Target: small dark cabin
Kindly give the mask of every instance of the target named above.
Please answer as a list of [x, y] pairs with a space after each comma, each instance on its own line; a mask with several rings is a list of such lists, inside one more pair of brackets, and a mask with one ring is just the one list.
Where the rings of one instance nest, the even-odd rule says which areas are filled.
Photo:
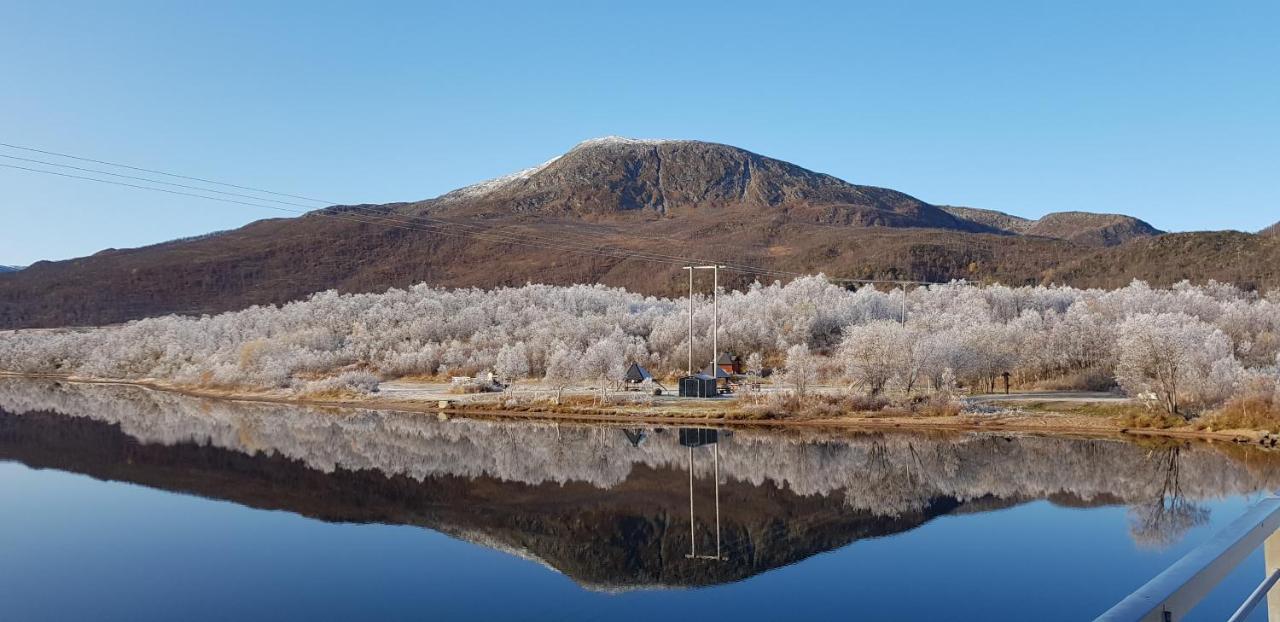
[[718, 395], [717, 380], [709, 375], [700, 373], [690, 376], [686, 376], [679, 379], [679, 395], [682, 397], [715, 397]]

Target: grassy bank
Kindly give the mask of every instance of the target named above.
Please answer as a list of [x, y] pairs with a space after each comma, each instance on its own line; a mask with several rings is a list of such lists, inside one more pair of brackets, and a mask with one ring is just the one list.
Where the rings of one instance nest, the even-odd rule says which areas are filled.
[[87, 383], [130, 385], [208, 398], [345, 408], [368, 408], [420, 413], [441, 418], [457, 417], [513, 419], [547, 421], [621, 423], [643, 425], [741, 427], [769, 429], [822, 429], [996, 431], [1063, 436], [1113, 437], [1124, 436], [1211, 440], [1274, 447], [1280, 438], [1262, 425], [1230, 428], [1157, 415], [1145, 406], [1126, 401], [1091, 402], [1012, 398], [997, 406], [981, 401], [923, 401], [907, 405], [820, 392], [800, 398], [784, 394], [773, 400], [745, 397], [705, 399], [642, 396], [632, 393], [577, 392], [564, 395], [558, 404], [551, 398], [552, 390], [460, 396], [437, 390], [441, 385], [426, 384], [421, 392], [406, 395], [403, 390], [372, 393], [332, 392], [302, 396], [281, 392], [228, 388], [191, 387], [153, 379], [127, 381], [60, 375], [1, 374], [5, 376]]

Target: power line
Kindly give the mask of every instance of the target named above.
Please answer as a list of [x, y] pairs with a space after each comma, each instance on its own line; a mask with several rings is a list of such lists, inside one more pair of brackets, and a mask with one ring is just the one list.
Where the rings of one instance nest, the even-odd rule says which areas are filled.
[[251, 191], [329, 204], [339, 204], [340, 202], [330, 201], [303, 196], [278, 192], [246, 186], [239, 185], [202, 178], [172, 173], [151, 169], [68, 154], [5, 143], [0, 143], [0, 146], [31, 152], [39, 153], [99, 164], [109, 165], [132, 170], [156, 174], [177, 178]]
[[139, 181], [214, 193], [251, 199], [258, 201], [265, 201], [304, 208], [309, 211], [315, 209], [315, 207], [303, 204], [226, 191], [152, 179], [144, 177], [134, 176], [87, 168], [4, 154], [0, 154], [0, 157], [31, 163], [86, 172]]
[[0, 163], [0, 167], [77, 179], [133, 188], [167, 193], [171, 194], [239, 204], [248, 206], [261, 207], [294, 213], [305, 213], [298, 210], [292, 210], [231, 199], [216, 197], [139, 185], [130, 183], [107, 180], [61, 172], [44, 170], [9, 164]]

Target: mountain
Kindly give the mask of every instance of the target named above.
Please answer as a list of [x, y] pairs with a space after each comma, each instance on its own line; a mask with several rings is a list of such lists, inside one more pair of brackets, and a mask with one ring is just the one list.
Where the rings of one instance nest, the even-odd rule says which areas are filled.
[[1280, 285], [1274, 266], [1280, 264], [1280, 239], [1249, 235], [1249, 242], [1219, 239], [1220, 234], [1182, 234], [1197, 240], [1193, 255], [1171, 253], [1157, 242], [1166, 237], [1142, 221], [1122, 216], [1070, 213], [1054, 214], [1035, 221], [984, 210], [939, 207], [894, 190], [855, 184], [731, 146], [696, 141], [607, 138], [588, 141], [537, 167], [412, 203], [335, 206], [295, 218], [262, 220], [234, 230], [134, 249], [109, 249], [85, 258], [37, 263], [17, 273], [0, 274], [0, 328], [105, 324], [165, 313], [211, 313], [294, 300], [317, 291], [369, 292], [422, 282], [449, 287], [520, 285], [526, 283], [602, 283], [657, 295], [678, 295], [685, 289], [683, 263], [715, 261], [767, 271], [727, 271], [721, 278], [730, 288], [817, 271], [839, 278], [997, 281], [1010, 284], [1059, 283], [1103, 287], [1123, 286], [1137, 276], [1162, 286], [1183, 279], [1232, 281], [1263, 288]]
[[21, 270], [23, 268], [16, 266], [10, 266], [0, 265], [0, 273], [16, 272]]
[[1116, 214], [1102, 214], [1074, 211], [1050, 213], [1037, 220], [1026, 219], [997, 211], [966, 207], [942, 206], [943, 210], [961, 219], [1012, 234], [1039, 236], [1072, 241], [1087, 246], [1116, 246], [1135, 239], [1153, 237], [1164, 233], [1144, 221], [1133, 217]]
[[1280, 221], [1271, 226], [1259, 232], [1260, 235], [1275, 237], [1280, 237]]
[[768, 210], [815, 223], [863, 226], [926, 227], [971, 231], [986, 230], [915, 198], [893, 190], [857, 185], [731, 146], [687, 140], [640, 140], [610, 137], [583, 142], [565, 154], [538, 167], [455, 191], [418, 207], [441, 208], [464, 206], [463, 213], [505, 213], [584, 217], [636, 212], [672, 217], [699, 211], [717, 213]]

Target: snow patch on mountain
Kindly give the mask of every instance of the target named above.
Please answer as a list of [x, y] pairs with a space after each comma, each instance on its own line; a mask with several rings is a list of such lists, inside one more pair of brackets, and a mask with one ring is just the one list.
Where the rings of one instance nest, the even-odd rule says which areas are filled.
[[439, 200], [455, 200], [475, 198], [483, 196], [516, 182], [525, 180], [559, 160], [561, 156], [557, 156], [539, 165], [521, 170], [510, 174], [483, 181], [454, 190], [440, 196]]
[[586, 148], [590, 147], [599, 146], [632, 145], [655, 145], [679, 142], [690, 142], [671, 139], [639, 139], [612, 135], [584, 140], [576, 145], [574, 149]]
[[[454, 190], [440, 196], [440, 200], [449, 201], [481, 197], [520, 181], [526, 180], [562, 158], [557, 156], [539, 165], [521, 170], [517, 172], [483, 181]], [[655, 145], [689, 141], [666, 139], [639, 139], [610, 135], [586, 140], [575, 145], [570, 152], [586, 148], [639, 145]]]

